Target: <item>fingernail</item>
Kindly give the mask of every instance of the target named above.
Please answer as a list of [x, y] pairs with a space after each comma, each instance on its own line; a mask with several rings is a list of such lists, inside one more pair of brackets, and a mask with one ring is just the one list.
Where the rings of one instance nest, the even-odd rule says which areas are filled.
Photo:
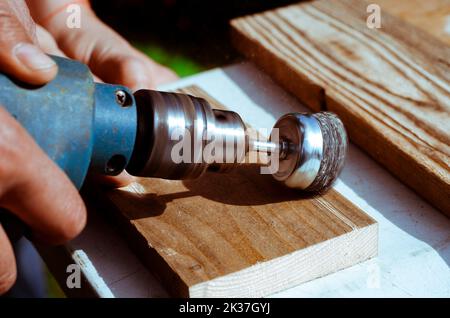
[[55, 63], [50, 57], [43, 53], [41, 49], [34, 45], [29, 43], [19, 43], [13, 48], [13, 53], [20, 62], [28, 68], [36, 71], [48, 69], [54, 67]]

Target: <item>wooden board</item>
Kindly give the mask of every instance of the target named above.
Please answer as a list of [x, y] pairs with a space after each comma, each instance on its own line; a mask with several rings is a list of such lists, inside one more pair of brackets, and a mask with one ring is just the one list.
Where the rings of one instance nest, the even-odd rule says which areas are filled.
[[357, 0], [341, 0], [337, 1], [316, 1], [298, 4], [255, 15], [237, 19], [232, 21], [234, 44], [241, 52], [259, 65], [290, 92], [315, 111], [326, 109], [336, 113], [343, 119], [352, 141], [368, 152], [371, 156], [441, 211], [450, 216], [450, 48], [427, 34], [383, 12], [381, 29], [369, 29], [366, 24], [366, 2]]
[[382, 12], [385, 11], [392, 15], [417, 27], [437, 38], [448, 45], [450, 45], [450, 0], [377, 0], [375, 3], [381, 7]]
[[[127, 187], [106, 192], [105, 197], [117, 213], [119, 224], [123, 227], [128, 241], [137, 254], [162, 281], [165, 287], [175, 296], [192, 297], [251, 297], [264, 296], [328, 274], [370, 258], [377, 254], [378, 231], [376, 222], [334, 190], [319, 197], [305, 197], [299, 192], [285, 188], [275, 182], [270, 175], [259, 175], [259, 169], [239, 169], [229, 174], [208, 173], [199, 180], [185, 181], [173, 181], [154, 179], [141, 179]], [[206, 96], [215, 108], [224, 108], [197, 88], [192, 87], [182, 90], [197, 96]]]

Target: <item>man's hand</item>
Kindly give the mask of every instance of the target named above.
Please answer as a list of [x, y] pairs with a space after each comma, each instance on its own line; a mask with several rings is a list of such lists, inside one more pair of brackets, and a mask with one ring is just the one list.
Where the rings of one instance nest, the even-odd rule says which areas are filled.
[[[0, 206], [7, 209], [18, 217], [30, 227], [33, 238], [45, 242], [58, 244], [75, 237], [84, 227], [86, 220], [86, 212], [84, 204], [76, 189], [68, 178], [45, 154], [25, 130], [4, 108], [0, 106]], [[19, 0], [9, 1], [0, 1], [0, 71], [8, 73], [18, 79], [31, 84], [44, 84], [53, 78], [57, 72], [57, 67], [54, 62], [43, 53], [36, 43], [33, 24], [24, 2]], [[16, 275], [16, 267], [12, 246], [0, 224], [0, 294], [6, 292], [14, 283]]]
[[0, 71], [12, 75], [18, 79], [31, 84], [43, 84], [49, 81], [55, 77], [57, 73], [57, 65], [38, 47], [35, 32], [34, 23], [31, 18], [26, 5], [22, 0], [5, 0], [0, 2]]
[[[29, 226], [32, 231], [32, 238], [48, 243], [58, 244], [74, 238], [84, 227], [86, 220], [86, 212], [84, 204], [76, 189], [68, 178], [46, 155], [36, 144], [31, 137], [11, 115], [0, 106], [0, 206], [7, 209], [18, 217]], [[1, 224], [0, 226], [0, 294], [6, 292], [14, 283], [16, 275], [16, 266], [12, 247]]]
[[[54, 9], [72, 1], [69, 0], [27, 0], [34, 17], [44, 26], [35, 26], [24, 0], [0, 0], [0, 71], [26, 83], [40, 85], [50, 81], [57, 75], [57, 65], [45, 53], [71, 57], [89, 65], [97, 79], [112, 83], [125, 85], [133, 89], [149, 88], [178, 78], [172, 71], [156, 63], [130, 46], [125, 40], [99, 20], [92, 11], [86, 0], [82, 13], [84, 26], [80, 29], [70, 29], [65, 26], [66, 16], [54, 13]], [[75, 237], [84, 227], [86, 220], [85, 206], [76, 189], [66, 175], [44, 153], [20, 124], [0, 105], [0, 207], [8, 209], [29, 226], [32, 231], [32, 238], [50, 243], [61, 243]], [[12, 246], [0, 224], [0, 295], [8, 290], [15, 281], [16, 271], [15, 261]], [[130, 182], [130, 177], [126, 173], [119, 178], [108, 179], [113, 185], [120, 186]]]

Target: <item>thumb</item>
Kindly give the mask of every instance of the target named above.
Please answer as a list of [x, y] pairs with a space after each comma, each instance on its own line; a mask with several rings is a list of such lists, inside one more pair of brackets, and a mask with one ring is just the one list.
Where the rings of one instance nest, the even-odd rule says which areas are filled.
[[[21, 10], [19, 11], [14, 8], [15, 4], [10, 1], [0, 1], [0, 71], [8, 74], [17, 79], [27, 83], [37, 85], [44, 84], [54, 78], [57, 73], [57, 67], [54, 61], [42, 51], [30, 37], [31, 32], [20, 22], [25, 20], [24, 17], [17, 16], [17, 14], [28, 15], [26, 19], [30, 19], [28, 10]], [[27, 27], [36, 27], [33, 25]]]

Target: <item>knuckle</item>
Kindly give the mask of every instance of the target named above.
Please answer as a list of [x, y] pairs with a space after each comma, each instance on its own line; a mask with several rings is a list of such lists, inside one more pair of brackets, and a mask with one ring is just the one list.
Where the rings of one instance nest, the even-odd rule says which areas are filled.
[[122, 68], [123, 78], [128, 78], [130, 82], [147, 86], [153, 86], [154, 82], [153, 69], [152, 65], [138, 57], [129, 57], [122, 62]]
[[138, 69], [143, 70], [148, 67], [147, 63], [139, 57], [131, 55], [122, 55], [121, 57], [120, 55], [121, 64], [125, 70], [130, 69]]
[[25, 32], [22, 24], [14, 13], [9, 6], [7, 2], [2, 1], [0, 5], [0, 29], [2, 34], [0, 38], [0, 42], [9, 42], [13, 40], [29, 40], [27, 33]]
[[0, 107], [0, 123], [1, 121], [0, 130], [0, 176], [8, 180], [21, 164], [21, 163], [27, 155], [27, 150], [29, 144], [27, 136], [24, 130], [19, 123], [15, 121], [3, 107]]
[[16, 17], [9, 5], [7, 1], [4, 1], [0, 2], [0, 17], [2, 18], [0, 24], [1, 25], [3, 25], [5, 19], [16, 19]]
[[141, 76], [145, 75], [146, 76], [148, 72], [148, 66], [144, 61], [137, 57], [129, 55], [119, 55], [117, 58], [117, 62], [119, 66], [120, 72], [124, 75], [134, 74], [134, 76], [138, 75]]

